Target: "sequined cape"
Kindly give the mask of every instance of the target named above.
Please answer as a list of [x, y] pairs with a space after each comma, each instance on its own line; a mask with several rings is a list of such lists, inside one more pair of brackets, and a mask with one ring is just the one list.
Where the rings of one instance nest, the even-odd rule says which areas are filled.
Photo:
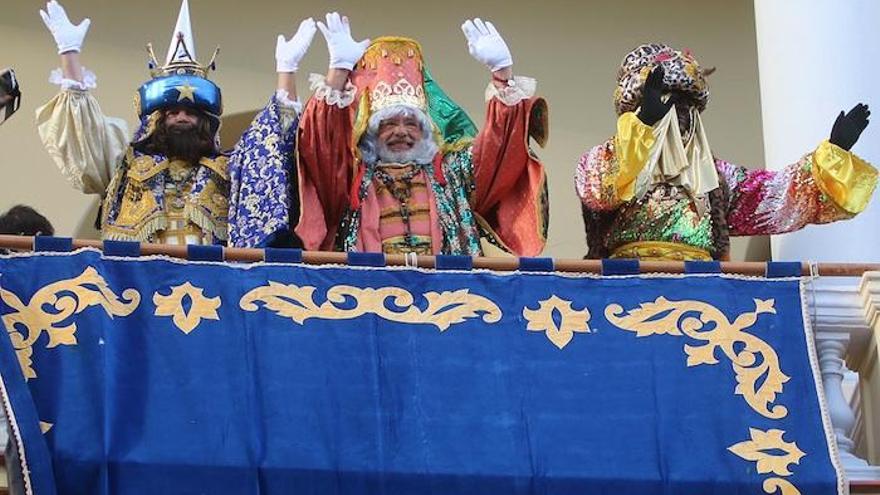
[[720, 217], [713, 219], [709, 196], [690, 198], [682, 188], [666, 184], [658, 184], [640, 199], [622, 200], [619, 193], [639, 174], [639, 164], [650, 145], [650, 132], [631, 132], [632, 140], [622, 140], [617, 136], [587, 151], [578, 162], [574, 185], [583, 205], [591, 257], [611, 257], [618, 256], [667, 259], [701, 259], [690, 255], [702, 252], [715, 259], [725, 259], [728, 235], [761, 235], [780, 234], [800, 229], [809, 224], [821, 224], [850, 218], [864, 209], [877, 182], [877, 171], [858, 157], [826, 141], [795, 163], [777, 171], [747, 169], [719, 159], [715, 161], [723, 191]]

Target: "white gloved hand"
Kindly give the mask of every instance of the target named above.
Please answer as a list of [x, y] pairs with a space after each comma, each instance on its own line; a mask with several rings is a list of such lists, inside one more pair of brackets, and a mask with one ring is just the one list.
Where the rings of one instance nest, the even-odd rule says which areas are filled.
[[357, 43], [352, 37], [348, 18], [334, 12], [326, 14], [326, 24], [318, 21], [317, 25], [326, 39], [330, 56], [329, 68], [352, 70], [357, 62], [363, 55], [370, 43], [369, 38]]
[[305, 55], [310, 45], [317, 30], [315, 22], [311, 17], [302, 21], [297, 31], [288, 42], [284, 35], [278, 35], [275, 53], [277, 72], [296, 72], [300, 62]]
[[46, 5], [46, 10], [39, 10], [44, 23], [55, 39], [58, 49], [59, 54], [70, 52], [79, 52], [82, 46], [91, 22], [88, 18], [84, 19], [79, 25], [73, 25], [69, 19], [63, 7], [56, 0], [51, 0]]
[[463, 22], [462, 29], [467, 39], [469, 52], [473, 58], [487, 66], [493, 72], [512, 66], [513, 62], [511, 53], [507, 45], [491, 22], [484, 22], [479, 18]]

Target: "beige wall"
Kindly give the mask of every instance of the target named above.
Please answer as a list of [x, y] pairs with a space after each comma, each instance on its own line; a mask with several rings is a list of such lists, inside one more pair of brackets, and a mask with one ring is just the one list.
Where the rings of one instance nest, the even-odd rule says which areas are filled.
[[[487, 77], [483, 67], [469, 57], [459, 26], [464, 18], [478, 16], [492, 19], [513, 49], [516, 73], [538, 77], [539, 92], [550, 101], [551, 137], [547, 148], [538, 152], [547, 164], [551, 191], [551, 232], [546, 254], [558, 257], [580, 257], [585, 251], [579, 207], [572, 186], [572, 171], [581, 152], [613, 134], [615, 120], [611, 100], [617, 66], [625, 53], [639, 43], [657, 40], [693, 50], [704, 65], [719, 67], [711, 78], [712, 100], [704, 117], [715, 154], [740, 164], [760, 166], [763, 157], [752, 0], [676, 0], [506, 1], [393, 2], [388, 0], [320, 2], [190, 0], [199, 57], [205, 61], [216, 44], [223, 46], [215, 79], [224, 91], [227, 115], [262, 107], [274, 86], [274, 40], [279, 32], [292, 32], [301, 17], [320, 15], [333, 8], [349, 14], [357, 38], [399, 33], [421, 40], [429, 66], [441, 85], [480, 122], [483, 114], [482, 96]], [[25, 87], [22, 113], [0, 128], [4, 173], [0, 186], [0, 209], [19, 203], [30, 203], [48, 216], [62, 235], [87, 236], [95, 202], [70, 188], [40, 147], [33, 124], [33, 111], [56, 91], [46, 80], [49, 69], [57, 66], [56, 48], [37, 15], [40, 1], [5, 1], [0, 22], [0, 66], [14, 65]], [[65, 4], [75, 21], [88, 15], [93, 22], [83, 53], [84, 64], [98, 74], [99, 88], [95, 93], [106, 113], [133, 120], [133, 91], [147, 76], [143, 43], [153, 41], [159, 54], [165, 53], [179, 4], [177, 0], [144, 2], [93, 0], [67, 0]], [[327, 56], [323, 39], [318, 35], [300, 73], [325, 72]], [[766, 257], [766, 241], [735, 243], [734, 259]], [[299, 86], [305, 95], [305, 76]]]

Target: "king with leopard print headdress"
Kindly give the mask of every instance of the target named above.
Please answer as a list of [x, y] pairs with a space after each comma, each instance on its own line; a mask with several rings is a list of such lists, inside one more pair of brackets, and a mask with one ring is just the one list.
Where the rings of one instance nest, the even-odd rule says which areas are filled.
[[701, 116], [709, 101], [708, 75], [713, 71], [702, 68], [690, 51], [678, 51], [666, 45], [653, 43], [639, 46], [625, 56], [618, 71], [614, 102], [618, 116], [616, 136], [586, 152], [576, 166], [575, 187], [581, 201], [590, 258], [616, 257], [655, 260], [705, 260], [729, 258], [729, 235], [768, 235], [794, 231], [806, 225], [848, 219], [865, 209], [877, 182], [877, 170], [849, 151], [868, 122], [868, 106], [858, 104], [848, 113], [841, 112], [827, 140], [793, 164], [779, 171], [749, 170], [713, 156]]

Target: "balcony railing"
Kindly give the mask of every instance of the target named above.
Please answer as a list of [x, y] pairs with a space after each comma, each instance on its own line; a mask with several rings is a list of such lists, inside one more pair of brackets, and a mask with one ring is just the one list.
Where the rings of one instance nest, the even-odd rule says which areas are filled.
[[[822, 377], [824, 391], [840, 454], [853, 493], [880, 493], [880, 264], [823, 263], [814, 265], [803, 264], [802, 273], [806, 278], [806, 294]], [[558, 260], [553, 263], [555, 271], [601, 273], [602, 263], [596, 260]], [[474, 258], [474, 268], [507, 271], [518, 270], [520, 261], [516, 258]], [[765, 275], [766, 264], [751, 262], [722, 262], [721, 272], [758, 276]], [[264, 259], [265, 250], [224, 248], [224, 260], [239, 262], [258, 262]], [[150, 244], [141, 244], [140, 255], [161, 255], [187, 258], [187, 247]], [[346, 264], [346, 253], [304, 252], [301, 259], [308, 264]], [[644, 273], [684, 273], [684, 262], [642, 262], [639, 270]], [[386, 256], [386, 264], [433, 268], [435, 259], [430, 256], [408, 257], [400, 255]], [[0, 247], [24, 251], [33, 250], [33, 238], [0, 235]], [[72, 240], [72, 248], [102, 248], [102, 242], [90, 240]], [[844, 381], [857, 376], [857, 383], [845, 393]], [[0, 482], [0, 495], [5, 493]]]

